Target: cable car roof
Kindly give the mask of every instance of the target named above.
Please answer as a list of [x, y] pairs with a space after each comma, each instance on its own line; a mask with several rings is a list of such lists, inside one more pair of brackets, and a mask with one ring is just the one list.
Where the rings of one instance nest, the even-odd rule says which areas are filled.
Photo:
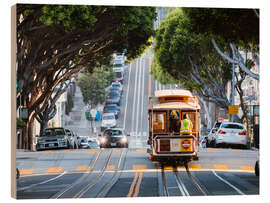
[[153, 104], [152, 108], [154, 109], [152, 110], [156, 110], [173, 109], [190, 110], [199, 110], [200, 108], [200, 106], [198, 104], [194, 103], [178, 102], [167, 102], [165, 103], [161, 103]]
[[180, 96], [193, 97], [192, 93], [190, 91], [181, 89], [168, 89], [166, 90], [159, 90], [155, 91], [155, 97], [160, 97], [175, 96]]

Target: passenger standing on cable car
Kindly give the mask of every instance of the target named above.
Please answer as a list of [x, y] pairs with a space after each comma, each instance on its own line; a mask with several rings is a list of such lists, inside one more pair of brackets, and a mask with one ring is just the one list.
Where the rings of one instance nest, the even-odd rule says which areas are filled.
[[180, 135], [192, 135], [192, 131], [193, 125], [190, 119], [189, 118], [188, 114], [186, 114], [183, 116], [183, 120], [181, 122]]

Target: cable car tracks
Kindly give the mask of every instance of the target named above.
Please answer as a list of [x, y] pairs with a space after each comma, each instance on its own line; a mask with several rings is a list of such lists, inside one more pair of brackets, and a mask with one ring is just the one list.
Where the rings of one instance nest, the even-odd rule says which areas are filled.
[[[160, 196], [172, 196], [179, 195], [179, 192], [181, 196], [191, 196], [195, 191], [197, 195], [200, 195], [207, 196], [207, 192], [206, 191], [196, 179], [196, 178], [192, 176], [187, 165], [185, 167], [185, 173], [182, 172], [184, 171], [179, 171], [177, 166], [175, 164], [170, 167], [173, 170], [166, 170], [166, 166], [162, 164], [160, 165], [161, 171], [160, 183]], [[170, 182], [170, 186], [168, 186], [168, 182]], [[174, 182], [173, 186], [172, 182]]]
[[[113, 170], [112, 175], [109, 179], [105, 182], [101, 181], [105, 174], [113, 153], [113, 149], [110, 149], [100, 170], [97, 174], [93, 174], [98, 172], [94, 171], [97, 165], [97, 163], [101, 158], [100, 159], [101, 155], [105, 150], [100, 150], [97, 155], [90, 170], [89, 171], [86, 175], [84, 175], [73, 184], [61, 191], [51, 197], [52, 198], [77, 198], [88, 197], [89, 195], [92, 197], [103, 197], [105, 196], [107, 191], [111, 188], [114, 183], [118, 178], [117, 175], [124, 165], [125, 159], [127, 152], [127, 150], [123, 149], [121, 149], [120, 155], [117, 164], [116, 168]], [[88, 191], [95, 190], [95, 192], [93, 193]], [[75, 193], [74, 195], [74, 191], [76, 191]], [[102, 184], [98, 184], [101, 183], [102, 182]]]

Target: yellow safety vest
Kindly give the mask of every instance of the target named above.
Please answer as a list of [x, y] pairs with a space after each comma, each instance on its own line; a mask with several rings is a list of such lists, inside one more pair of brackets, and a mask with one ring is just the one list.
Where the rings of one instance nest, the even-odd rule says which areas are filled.
[[185, 119], [181, 121], [181, 125], [180, 134], [191, 134], [192, 132], [192, 124], [190, 120], [189, 119]]

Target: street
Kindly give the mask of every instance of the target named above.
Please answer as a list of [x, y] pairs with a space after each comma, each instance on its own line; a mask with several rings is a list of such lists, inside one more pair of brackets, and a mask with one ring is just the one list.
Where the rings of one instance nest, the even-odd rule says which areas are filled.
[[[149, 75], [153, 55], [149, 53], [132, 62], [125, 71], [124, 88], [120, 108], [121, 112], [116, 125], [124, 129], [129, 135], [129, 148], [83, 149], [55, 150], [48, 150], [36, 152], [17, 151], [17, 167], [19, 168], [21, 177], [17, 180], [17, 199], [78, 198], [121, 197], [147, 197], [170, 196], [193, 196], [216, 195], [259, 195], [259, 177], [255, 176], [254, 169], [255, 163], [259, 156], [260, 151], [234, 148], [199, 148], [199, 160], [190, 162], [187, 170], [184, 166], [167, 164], [161, 165], [148, 159], [147, 147], [148, 123], [148, 97], [153, 94], [155, 90], [175, 88], [175, 85], [161, 85]], [[96, 137], [98, 133], [90, 131], [89, 122], [84, 118], [83, 104], [80, 92], [77, 91], [75, 97], [75, 111], [73, 108], [73, 122], [68, 127], [79, 135]], [[95, 130], [99, 131], [99, 122], [95, 122]]]

